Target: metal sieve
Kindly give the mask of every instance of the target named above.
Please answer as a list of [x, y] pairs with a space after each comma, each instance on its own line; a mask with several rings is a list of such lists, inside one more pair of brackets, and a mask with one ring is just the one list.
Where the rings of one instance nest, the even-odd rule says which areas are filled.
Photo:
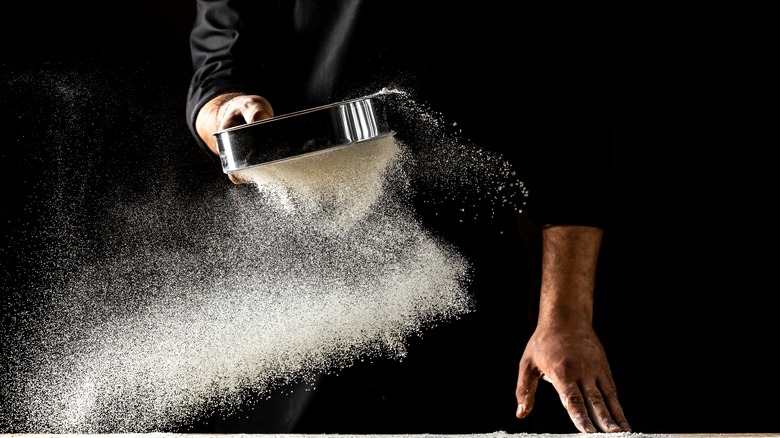
[[255, 166], [296, 158], [337, 148], [345, 147], [391, 134], [386, 115], [384, 95], [379, 94], [321, 106], [274, 117], [261, 121], [238, 126], [215, 132], [223, 172], [228, 173]]

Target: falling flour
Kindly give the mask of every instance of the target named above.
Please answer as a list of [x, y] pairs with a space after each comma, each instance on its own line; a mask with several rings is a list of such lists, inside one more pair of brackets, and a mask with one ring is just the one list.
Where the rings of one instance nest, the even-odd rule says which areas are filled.
[[[222, 190], [150, 190], [143, 196], [122, 195], [120, 188], [105, 203], [104, 216], [84, 226], [83, 234], [65, 236], [65, 250], [52, 255], [50, 281], [38, 293], [45, 298], [35, 312], [19, 317], [15, 339], [3, 339], [20, 352], [12, 374], [5, 377], [4, 428], [13, 433], [141, 433], [174, 430], [215, 412], [227, 415], [287, 383], [306, 382], [318, 373], [331, 372], [374, 357], [405, 358], [407, 339], [473, 310], [468, 290], [470, 264], [459, 252], [424, 228], [406, 201], [414, 154], [392, 135], [349, 147], [242, 171], [239, 175], [250, 183]], [[487, 157], [482, 151], [461, 147], [440, 155], [439, 166], [468, 166], [479, 161], [475, 176], [491, 166], [503, 173], [502, 160]], [[522, 187], [505, 174], [495, 186], [495, 193]], [[68, 233], [73, 224], [61, 223], [60, 233]], [[418, 108], [405, 99], [406, 109]]]
[[365, 217], [380, 199], [386, 188], [387, 177], [393, 166], [397, 166], [402, 150], [390, 135], [362, 142], [271, 164], [252, 167], [235, 173], [242, 179], [253, 183], [271, 200], [270, 204], [287, 213], [305, 216], [312, 226], [323, 226], [334, 232], [346, 232]]

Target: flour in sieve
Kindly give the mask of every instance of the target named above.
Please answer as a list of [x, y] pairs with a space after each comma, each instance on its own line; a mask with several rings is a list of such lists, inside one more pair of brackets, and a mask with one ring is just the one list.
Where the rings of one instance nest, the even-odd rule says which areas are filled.
[[397, 165], [402, 150], [390, 135], [379, 138], [300, 157], [253, 167], [236, 172], [237, 176], [254, 184], [274, 201], [269, 204], [286, 212], [307, 215], [314, 226], [322, 226], [336, 232], [342, 232], [351, 228], [366, 215], [379, 199], [385, 189], [386, 175], [390, 167]]

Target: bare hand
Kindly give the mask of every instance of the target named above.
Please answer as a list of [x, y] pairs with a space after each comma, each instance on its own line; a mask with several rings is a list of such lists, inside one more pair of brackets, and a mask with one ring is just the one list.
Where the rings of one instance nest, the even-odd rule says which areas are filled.
[[245, 124], [259, 121], [273, 117], [273, 110], [269, 102], [263, 97], [256, 95], [236, 95], [223, 103], [219, 108], [217, 112], [219, 124], [218, 131]]
[[[228, 93], [216, 97], [203, 106], [196, 119], [196, 129], [200, 137], [214, 154], [218, 155], [216, 140], [213, 133], [226, 129], [271, 118], [274, 114], [273, 109], [266, 99], [258, 95], [247, 95], [239, 93]], [[247, 182], [232, 173], [227, 175], [236, 185]]]
[[538, 328], [531, 337], [521, 360], [516, 395], [518, 406], [516, 417], [525, 418], [532, 410], [539, 378], [552, 383], [576, 428], [582, 433], [609, 432], [630, 432], [631, 428], [626, 419], [618, 399], [616, 388], [602, 344], [590, 325], [566, 330]]

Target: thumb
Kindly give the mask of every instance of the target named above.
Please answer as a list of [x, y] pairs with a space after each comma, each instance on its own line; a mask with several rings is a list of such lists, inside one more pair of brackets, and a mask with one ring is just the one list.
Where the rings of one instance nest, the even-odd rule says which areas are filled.
[[533, 407], [535, 399], [535, 394], [538, 386], [539, 376], [529, 368], [520, 367], [521, 368], [518, 378], [516, 390], [516, 399], [518, 404], [516, 412], [516, 418], [525, 418], [531, 411]]

